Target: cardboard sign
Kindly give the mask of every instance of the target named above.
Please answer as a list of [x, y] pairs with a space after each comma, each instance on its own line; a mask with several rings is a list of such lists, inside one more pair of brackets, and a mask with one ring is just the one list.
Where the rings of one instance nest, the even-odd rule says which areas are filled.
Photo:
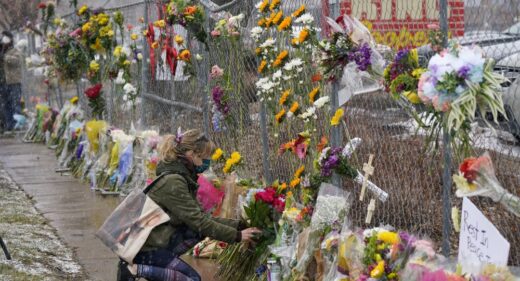
[[467, 197], [464, 197], [461, 218], [461, 227], [459, 245], [458, 261], [462, 266], [463, 272], [470, 273], [475, 273], [479, 265], [487, 263], [491, 263], [500, 266], [506, 266], [508, 258], [510, 246], [509, 242], [504, 238], [496, 228], [481, 212]]

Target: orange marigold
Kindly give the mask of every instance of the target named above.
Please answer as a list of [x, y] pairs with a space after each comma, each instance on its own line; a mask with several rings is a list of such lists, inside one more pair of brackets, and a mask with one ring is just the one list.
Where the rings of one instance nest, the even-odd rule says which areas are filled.
[[278, 24], [282, 18], [283, 16], [283, 11], [279, 11], [279, 12], [275, 14], [275, 15], [272, 19], [272, 23], [274, 24]]
[[279, 100], [279, 105], [283, 105], [287, 102], [287, 98], [289, 97], [291, 90], [292, 89], [287, 89], [289, 90], [284, 91], [282, 95]]
[[284, 19], [278, 26], [278, 31], [282, 31], [287, 29], [291, 26], [292, 20], [293, 19], [289, 16], [285, 18]]
[[294, 101], [292, 105], [291, 104], [290, 112], [294, 113], [298, 111], [299, 107], [299, 106], [298, 102]]
[[189, 6], [185, 8], [184, 13], [186, 15], [192, 15], [196, 13], [197, 11], [197, 6]]

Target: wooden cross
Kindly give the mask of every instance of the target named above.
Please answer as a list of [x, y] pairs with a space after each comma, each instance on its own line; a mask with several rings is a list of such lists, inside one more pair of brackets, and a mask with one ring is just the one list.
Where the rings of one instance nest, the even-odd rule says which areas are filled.
[[363, 201], [367, 186], [369, 178], [374, 172], [374, 167], [372, 166], [373, 158], [374, 160], [374, 155], [372, 154], [370, 154], [368, 163], [365, 163], [363, 166], [363, 170], [365, 173], [361, 191], [359, 199], [361, 201]]
[[375, 203], [376, 203], [375, 199], [371, 199], [367, 209], [367, 214], [365, 222], [366, 224], [370, 224], [375, 210]]

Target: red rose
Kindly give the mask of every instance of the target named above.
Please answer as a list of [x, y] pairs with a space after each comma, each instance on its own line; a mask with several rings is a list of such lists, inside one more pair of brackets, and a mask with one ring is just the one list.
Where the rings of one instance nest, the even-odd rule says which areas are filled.
[[477, 160], [477, 158], [468, 158], [466, 159], [465, 159], [461, 165], [460, 164], [459, 170], [463, 175], [469, 183], [471, 183], [476, 179], [477, 175], [477, 171], [474, 169], [474, 165]]
[[38, 9], [45, 9], [46, 8], [46, 4], [42, 2], [38, 4]]
[[85, 95], [90, 99], [97, 99], [100, 95], [102, 87], [102, 84], [100, 83], [97, 84], [85, 90]]

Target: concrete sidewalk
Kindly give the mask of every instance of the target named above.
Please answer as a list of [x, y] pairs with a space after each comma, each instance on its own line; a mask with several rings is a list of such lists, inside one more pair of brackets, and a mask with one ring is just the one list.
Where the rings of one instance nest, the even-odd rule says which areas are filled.
[[[55, 170], [57, 166], [57, 160], [53, 151], [40, 144], [21, 143], [18, 139], [0, 139], [0, 159], [5, 169], [11, 176], [36, 202], [35, 207], [50, 221], [50, 225], [56, 229], [58, 234], [69, 246], [75, 250], [78, 259], [91, 279], [98, 281], [110, 281], [116, 279], [116, 269], [117, 257], [95, 237], [95, 233], [107, 217], [120, 201], [121, 197], [103, 196], [92, 191], [88, 185], [70, 176], [57, 174]], [[213, 262], [206, 260], [192, 259], [188, 257], [184, 259], [197, 270], [204, 281], [212, 281], [216, 269]]]

